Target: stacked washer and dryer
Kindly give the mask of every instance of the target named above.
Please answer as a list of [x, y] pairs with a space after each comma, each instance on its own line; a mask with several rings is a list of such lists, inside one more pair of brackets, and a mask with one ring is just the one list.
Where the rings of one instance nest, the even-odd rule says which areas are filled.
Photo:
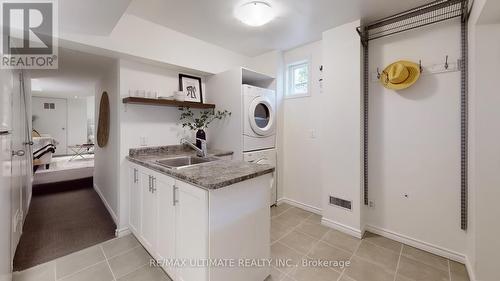
[[[206, 83], [210, 93], [207, 98], [208, 102], [216, 104], [216, 108], [222, 110], [226, 109], [232, 112], [232, 116], [208, 129], [208, 146], [214, 148], [234, 151], [233, 159], [246, 161], [261, 164], [277, 165], [276, 138], [276, 128], [277, 124], [275, 78], [244, 68], [238, 68], [208, 77]], [[276, 171], [270, 186], [270, 205], [276, 204], [277, 199]]]
[[[273, 90], [261, 88], [249, 85], [243, 85], [243, 112], [244, 116], [243, 137], [243, 161], [252, 162], [258, 164], [269, 164], [276, 167], [276, 160], [277, 156], [275, 147], [276, 139], [276, 92]], [[273, 181], [271, 184], [271, 202], [273, 205], [276, 201], [276, 181], [273, 176]]]

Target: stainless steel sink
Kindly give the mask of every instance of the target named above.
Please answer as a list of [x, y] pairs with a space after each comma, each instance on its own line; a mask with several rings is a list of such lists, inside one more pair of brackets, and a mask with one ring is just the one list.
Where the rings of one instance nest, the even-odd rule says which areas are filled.
[[179, 169], [189, 167], [200, 164], [215, 161], [220, 159], [213, 157], [204, 158], [200, 157], [188, 156], [182, 156], [184, 157], [179, 157], [163, 159], [155, 161], [159, 164], [168, 168], [175, 169]]

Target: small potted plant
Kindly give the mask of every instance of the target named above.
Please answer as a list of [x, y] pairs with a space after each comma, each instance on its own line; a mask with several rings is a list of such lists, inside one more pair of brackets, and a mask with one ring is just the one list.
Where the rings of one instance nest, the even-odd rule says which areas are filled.
[[188, 107], [180, 107], [179, 110], [181, 110], [180, 120], [183, 128], [187, 127], [191, 130], [196, 131], [196, 146], [201, 149], [201, 143], [198, 139], [206, 140], [206, 135], [205, 130], [208, 126], [212, 122], [217, 119], [222, 120], [229, 116], [231, 116], [231, 112], [226, 110], [220, 111], [221, 110], [215, 111], [215, 109], [201, 110], [197, 115]]

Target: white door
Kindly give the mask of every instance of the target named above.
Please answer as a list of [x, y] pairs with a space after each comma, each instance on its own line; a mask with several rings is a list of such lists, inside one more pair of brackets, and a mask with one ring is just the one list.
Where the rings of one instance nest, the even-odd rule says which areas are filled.
[[[22, 76], [21, 72], [17, 71], [13, 73], [12, 101], [12, 137], [11, 148], [12, 162], [11, 166], [12, 210], [12, 219], [11, 223], [13, 227], [12, 244], [12, 254], [14, 254], [22, 233], [22, 223], [28, 209], [28, 202], [31, 191], [31, 179], [32, 175], [31, 158], [31, 148], [27, 143], [30, 137], [29, 115], [29, 104], [30, 94], [25, 92], [24, 86], [21, 82], [26, 79]], [[26, 91], [29, 91], [29, 87], [27, 87]]]
[[12, 162], [11, 158], [12, 126], [12, 93], [13, 81], [11, 73], [7, 71], [0, 71], [0, 85], [1, 89], [0, 94], [0, 178], [0, 280], [3, 281], [11, 280], [12, 262], [12, 232], [11, 227], [12, 223], [11, 178], [11, 168]]
[[144, 243], [146, 248], [153, 254], [156, 248], [156, 241], [157, 229], [156, 231], [157, 224], [157, 193], [153, 192], [154, 178], [146, 173], [141, 173], [141, 180], [142, 198], [141, 227], [141, 237]]
[[0, 131], [0, 281], [4, 281], [11, 280], [12, 260], [13, 255], [12, 254], [11, 211], [11, 153], [11, 136], [4, 132], [3, 135]]
[[33, 129], [37, 130], [41, 134], [48, 134], [59, 142], [56, 151], [54, 155], [63, 155], [67, 154], [67, 103], [66, 99], [39, 97], [33, 97], [32, 100], [33, 122]]
[[[188, 184], [180, 181], [176, 181], [177, 190], [176, 197], [179, 201], [176, 205], [176, 255], [178, 259], [201, 260], [208, 258], [208, 200], [206, 191]], [[205, 267], [192, 267], [187, 266], [177, 269], [177, 281], [201, 281], [208, 280], [208, 269]]]
[[137, 167], [129, 167], [129, 173], [130, 177], [129, 182], [130, 206], [129, 223], [132, 232], [136, 235], [140, 235], [141, 231], [141, 203], [142, 201], [141, 196], [142, 190], [140, 182], [140, 176], [139, 171]]
[[[158, 201], [158, 213], [157, 222], [158, 230], [157, 253], [160, 260], [175, 259], [175, 245], [176, 241], [175, 232], [175, 225], [176, 199], [174, 196], [175, 188], [175, 180], [172, 178], [164, 176], [158, 176], [156, 180], [156, 189]], [[175, 268], [171, 268], [164, 265], [163, 267], [172, 279], [176, 279]]]

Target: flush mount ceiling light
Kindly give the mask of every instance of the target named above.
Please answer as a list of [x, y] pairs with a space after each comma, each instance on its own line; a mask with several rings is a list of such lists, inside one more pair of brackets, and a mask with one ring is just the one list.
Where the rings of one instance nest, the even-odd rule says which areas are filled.
[[244, 23], [250, 26], [261, 26], [271, 21], [275, 16], [274, 12], [270, 4], [266, 2], [260, 1], [253, 1], [244, 4], [240, 6], [235, 9], [235, 17]]

